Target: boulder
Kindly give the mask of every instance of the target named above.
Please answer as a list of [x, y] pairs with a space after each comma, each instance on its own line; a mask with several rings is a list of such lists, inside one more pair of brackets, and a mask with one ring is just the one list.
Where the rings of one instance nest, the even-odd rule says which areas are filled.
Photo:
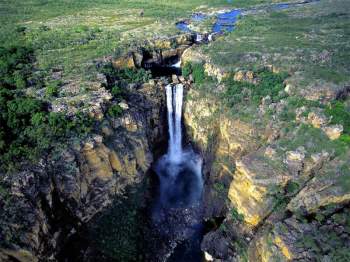
[[339, 124], [337, 125], [332, 125], [324, 127], [322, 129], [326, 134], [329, 138], [329, 139], [334, 140], [339, 138], [343, 132], [343, 126]]
[[135, 66], [133, 55], [132, 53], [126, 55], [112, 60], [112, 64], [115, 69], [123, 69], [127, 68], [131, 69], [136, 67]]
[[274, 161], [263, 156], [265, 150], [249, 154], [238, 161], [236, 161], [236, 168], [230, 188], [228, 196], [232, 204], [237, 210], [241, 214], [244, 216], [244, 221], [249, 227], [253, 228], [257, 226], [262, 220], [268, 216], [275, 206], [275, 198], [273, 190], [284, 187], [291, 178], [289, 174], [285, 170], [278, 161]]
[[[332, 204], [345, 204], [350, 202], [349, 172], [347, 165], [350, 161], [350, 157], [348, 153], [345, 158], [336, 158], [327, 164], [323, 164], [324, 166], [317, 174], [291, 201], [288, 205], [288, 209], [294, 212], [304, 210], [309, 213], [315, 213], [322, 207]], [[317, 160], [317, 158], [313, 157]]]
[[315, 127], [316, 128], [320, 128], [324, 126], [328, 123], [328, 119], [320, 110], [318, 111], [313, 111], [308, 114], [308, 120], [307, 118], [308, 123]]

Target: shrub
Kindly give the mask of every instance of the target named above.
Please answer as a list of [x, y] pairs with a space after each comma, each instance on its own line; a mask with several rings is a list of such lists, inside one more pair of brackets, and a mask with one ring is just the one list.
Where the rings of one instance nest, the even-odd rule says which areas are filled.
[[[258, 84], [255, 85], [248, 82], [241, 82], [235, 81], [231, 78], [227, 78], [224, 82], [226, 86], [226, 91], [221, 95], [223, 99], [227, 102], [228, 106], [232, 107], [243, 103], [245, 104], [250, 103], [248, 104], [258, 105], [263, 97], [270, 96], [273, 102], [275, 102], [281, 99], [280, 93], [284, 87], [283, 83], [288, 74], [282, 73], [275, 74], [269, 71], [264, 70], [257, 73], [257, 76], [259, 80]], [[285, 112], [286, 114], [282, 116], [289, 120], [292, 116]]]
[[111, 90], [111, 94], [112, 94], [114, 98], [118, 99], [122, 97], [124, 93], [122, 89], [123, 88], [121, 88], [118, 86], [113, 86]]
[[186, 62], [182, 69], [182, 74], [184, 77], [188, 77], [191, 73], [192, 74], [194, 82], [197, 84], [201, 85], [202, 84], [206, 81], [212, 81], [212, 77], [211, 79], [205, 72], [204, 65], [201, 63], [194, 63]]
[[150, 78], [151, 80], [151, 72], [142, 68], [140, 69], [135, 69], [137, 68], [131, 69], [127, 68], [123, 69], [116, 69], [111, 65], [113, 64], [108, 64], [103, 67], [102, 66], [101, 72], [106, 75], [109, 80], [109, 82], [114, 82], [118, 81], [123, 83], [143, 83], [149, 81]]
[[[91, 129], [93, 122], [89, 117], [78, 114], [73, 118], [69, 118], [61, 113], [49, 113], [45, 103], [37, 99], [31, 97], [27, 97], [19, 89], [26, 87], [27, 79], [32, 79], [33, 68], [31, 64], [34, 61], [31, 53], [28, 49], [20, 47], [14, 47], [9, 49], [0, 48], [0, 124], [0, 168], [5, 169], [15, 168], [22, 160], [34, 160], [45, 151], [51, 149], [55, 143], [64, 142], [68, 137], [72, 136], [83, 135]], [[58, 83], [52, 82], [51, 87], [57, 87]], [[52, 90], [48, 94], [55, 94]], [[18, 77], [23, 73], [23, 78]], [[49, 85], [47, 90], [50, 90], [50, 85]]]
[[231, 213], [233, 220], [240, 222], [243, 222], [244, 220], [244, 216], [238, 212], [236, 208], [232, 208], [231, 211]]
[[17, 88], [22, 89], [26, 87], [28, 82], [28, 78], [31, 76], [33, 69], [32, 62], [34, 58], [33, 50], [29, 48], [21, 46], [13, 46], [15, 47], [6, 48], [0, 47], [0, 86], [10, 89], [15, 89]]
[[140, 252], [143, 248], [144, 242], [142, 231], [143, 222], [142, 218], [142, 214], [140, 210], [140, 202], [142, 202], [142, 189], [136, 188], [138, 189], [134, 192], [128, 189], [126, 195], [114, 200], [110, 208], [100, 217], [99, 217], [91, 230], [91, 238], [100, 252], [101, 252], [110, 259], [107, 261], [143, 261], [140, 257]]
[[192, 65], [192, 72], [193, 78], [195, 83], [200, 84], [204, 83], [205, 79], [206, 81], [206, 77], [205, 70], [203, 64], [196, 64]]
[[113, 117], [117, 117], [121, 116], [122, 112], [122, 108], [117, 104], [113, 104], [115, 105], [110, 106], [107, 113], [109, 115], [107, 116]]
[[182, 68], [182, 75], [187, 78], [192, 72], [192, 67], [191, 63], [187, 62], [186, 62], [184, 66]]
[[297, 182], [289, 181], [288, 182], [286, 186], [286, 193], [288, 194], [292, 194], [296, 193], [300, 186]]
[[327, 106], [325, 111], [326, 115], [330, 117], [331, 119], [331, 123], [334, 124], [339, 124], [343, 125], [344, 131], [345, 134], [349, 134], [350, 136], [350, 112], [348, 111], [343, 103], [339, 101], [336, 101]]
[[339, 141], [348, 146], [350, 146], [350, 135], [346, 134], [342, 134], [339, 139]]
[[47, 97], [56, 97], [58, 94], [59, 86], [61, 85], [61, 81], [55, 80], [57, 81], [52, 81], [47, 84], [46, 88], [45, 93]]

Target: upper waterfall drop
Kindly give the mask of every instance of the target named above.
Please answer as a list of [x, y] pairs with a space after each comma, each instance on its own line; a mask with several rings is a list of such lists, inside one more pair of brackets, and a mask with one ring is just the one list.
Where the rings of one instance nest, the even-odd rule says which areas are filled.
[[[169, 161], [174, 162], [180, 162], [182, 155], [182, 125], [181, 121], [182, 117], [183, 93], [183, 85], [181, 84], [174, 85], [176, 86], [168, 85], [165, 87], [166, 91], [167, 103], [168, 117], [169, 139], [168, 153], [167, 153]], [[175, 112], [173, 111], [175, 107]]]

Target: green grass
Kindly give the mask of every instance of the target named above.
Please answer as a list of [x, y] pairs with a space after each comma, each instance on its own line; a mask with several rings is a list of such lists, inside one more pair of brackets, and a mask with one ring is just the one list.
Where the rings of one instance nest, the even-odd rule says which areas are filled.
[[244, 221], [244, 215], [240, 214], [237, 210], [237, 209], [233, 207], [234, 208], [231, 208], [230, 212], [233, 220], [235, 221], [242, 222]]
[[348, 135], [350, 134], [350, 112], [345, 106], [345, 104], [339, 101], [336, 101], [327, 106], [325, 112], [327, 116], [331, 118], [331, 124], [340, 124], [342, 125], [344, 129], [344, 133]]
[[[40, 155], [49, 150], [57, 143], [68, 140], [72, 136], [84, 135], [91, 130], [93, 122], [89, 117], [77, 113], [74, 118], [69, 118], [61, 113], [49, 112], [47, 103], [34, 97], [27, 96], [23, 90], [31, 85], [42, 87], [44, 84], [42, 79], [35, 75], [35, 67], [34, 69], [35, 57], [31, 49], [20, 47], [4, 48], [0, 50], [0, 124], [0, 169], [8, 170], [16, 168], [21, 161], [35, 161]], [[58, 82], [51, 82], [46, 87], [46, 95], [52, 96], [57, 95]]]
[[261, 15], [247, 15], [239, 20], [234, 32], [208, 46], [203, 48], [215, 64], [219, 65], [228, 71], [238, 68], [246, 69], [259, 68], [266, 64], [270, 64], [289, 72], [302, 71], [301, 77], [306, 83], [310, 83], [317, 79], [320, 79], [338, 84], [350, 80], [350, 66], [349, 62], [350, 48], [350, 2], [342, 0], [332, 1], [325, 0], [311, 5], [305, 5], [301, 7], [278, 11]]
[[[88, 81], [97, 72], [89, 65], [95, 59], [110, 55], [127, 48], [132, 41], [142, 41], [146, 37], [151, 38], [163, 35], [175, 34], [177, 31], [174, 25], [176, 21], [186, 18], [200, 6], [203, 12], [211, 8], [238, 7], [271, 2], [266, 0], [234, 1], [230, 3], [225, 0], [177, 0], [173, 1], [163, 0], [77, 0], [73, 1], [59, 0], [55, 1], [51, 0], [5, 0], [0, 2], [0, 23], [1, 27], [0, 46], [10, 46], [19, 42], [27, 46], [32, 46], [38, 58], [38, 67], [48, 75], [53, 68], [63, 70], [63, 77], [69, 79], [76, 78], [76, 81]], [[140, 16], [141, 9], [145, 15]]]
[[[143, 0], [128, 1], [124, 0], [99, 0], [95, 1], [89, 0], [66, 1], [62, 0], [55, 1], [49, 0], [32, 0], [26, 1], [16, 0], [12, 1], [6, 0], [0, 2], [0, 21], [2, 34], [0, 36], [0, 46], [10, 46], [19, 42], [24, 45], [33, 47], [38, 59], [38, 68], [49, 74], [51, 69], [56, 68], [62, 69], [66, 78], [70, 79], [74, 77], [84, 79], [86, 73], [95, 73], [88, 65], [94, 59], [113, 54], [119, 49], [125, 49], [130, 42], [139, 39], [144, 40], [145, 36], [154, 37], [160, 34], [166, 35], [177, 33], [174, 24], [178, 19], [187, 17], [199, 5], [207, 4], [211, 7], [216, 6], [229, 6], [225, 0], [206, 1], [202, 0], [188, 1], [176, 0], [171, 2], [163, 0], [159, 1], [153, 0], [149, 1]], [[145, 16], [139, 16], [142, 9]]]
[[115, 199], [112, 205], [99, 217], [98, 217], [90, 230], [90, 236], [92, 241], [95, 245], [97, 250], [101, 252], [108, 261], [142, 261], [142, 250], [144, 243], [142, 232], [143, 221], [140, 209], [140, 204], [142, 200], [142, 195], [141, 190], [135, 191], [136, 192], [130, 190], [123, 196]]
[[296, 150], [299, 146], [304, 146], [307, 152], [307, 156], [313, 153], [318, 153], [323, 151], [321, 150], [326, 150], [336, 156], [342, 155], [349, 150], [349, 144], [345, 143], [340, 140], [330, 140], [327, 136], [321, 129], [315, 128], [311, 126], [302, 124], [301, 126], [282, 139], [278, 141], [278, 145], [282, 147], [286, 151]]

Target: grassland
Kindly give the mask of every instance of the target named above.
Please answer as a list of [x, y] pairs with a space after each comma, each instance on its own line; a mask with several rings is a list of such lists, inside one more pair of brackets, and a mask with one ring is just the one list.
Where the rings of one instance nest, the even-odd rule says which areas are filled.
[[350, 58], [350, 1], [335, 0], [337, 1], [322, 1], [297, 7], [255, 15], [248, 15], [239, 20], [235, 32], [207, 47], [206, 52], [212, 57], [213, 62], [229, 70], [240, 68], [254, 69], [267, 64], [273, 65], [277, 68], [290, 72], [299, 72], [300, 84], [305, 85], [316, 80], [321, 80], [337, 84], [346, 82], [350, 80], [350, 66], [348, 62]]
[[[20, 43], [34, 48], [38, 60], [37, 67], [49, 76], [52, 70], [61, 71], [65, 79], [88, 80], [94, 77], [95, 71], [92, 65], [92, 61], [107, 55], [112, 55], [132, 42], [141, 39], [167, 35], [176, 33], [174, 23], [180, 19], [188, 17], [192, 12], [199, 8], [204, 11], [209, 8], [238, 7], [269, 2], [265, 0], [236, 1], [216, 0], [212, 1], [198, 0], [177, 0], [173, 1], [163, 0], [135, 0], [131, 1], [123, 0], [119, 1], [115, 0], [80, 0], [76, 1], [60, 0], [31, 0], [27, 1], [15, 0], [5, 0], [0, 2], [0, 21], [1, 27], [0, 46], [10, 46]], [[144, 15], [140, 16], [141, 11]]]

